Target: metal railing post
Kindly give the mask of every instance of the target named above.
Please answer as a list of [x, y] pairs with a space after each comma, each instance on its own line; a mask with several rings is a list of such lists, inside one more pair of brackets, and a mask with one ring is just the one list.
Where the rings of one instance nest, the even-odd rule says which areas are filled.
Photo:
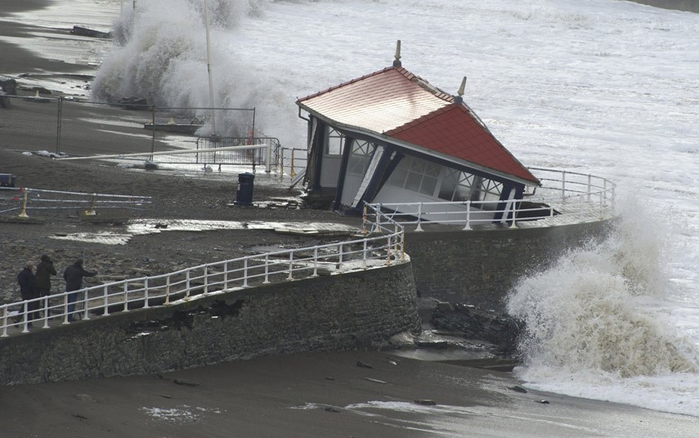
[[314, 248], [314, 267], [312, 277], [317, 277], [318, 275], [318, 248], [316, 245]]
[[417, 232], [422, 232], [423, 230], [421, 226], [422, 214], [422, 209], [423, 203], [421, 202], [419, 203], [418, 204], [418, 210], [417, 217], [418, 215], [417, 222], [417, 226], [415, 230]]
[[224, 280], [223, 289], [226, 290], [228, 289], [229, 278], [229, 274], [228, 261], [225, 261], [224, 264]]
[[205, 264], [204, 267], [204, 289], [203, 294], [204, 296], [208, 295], [208, 279], [209, 273], [208, 264]]
[[405, 234], [406, 233], [402, 232], [400, 234], [400, 239], [401, 257], [401, 261], [405, 261]]
[[243, 276], [243, 287], [245, 288], [249, 287], [248, 284], [248, 257], [245, 257], [244, 259]]
[[145, 277], [144, 288], [144, 309], [148, 309], [149, 307], [149, 277]]
[[1, 336], [0, 334], [0, 337], [7, 337], [9, 336], [7, 332], [8, 326], [7, 321], [8, 323], [8, 315], [7, 306], [3, 306], [3, 314], [2, 318], [3, 322], [3, 331]]
[[463, 230], [468, 230], [468, 231], [472, 230], [471, 225], [470, 227], [471, 205], [471, 201], [466, 201], [466, 224]]
[[398, 225], [396, 224], [394, 224], [394, 254], [398, 254], [399, 253], [399, 249], [398, 230]]
[[83, 293], [83, 319], [86, 320], [90, 320], [89, 311], [89, 289], [85, 289]]
[[386, 250], [387, 256], [386, 261], [386, 265], [390, 265], [391, 263], [391, 235], [389, 235], [387, 239], [387, 245]]
[[22, 333], [29, 333], [29, 329], [28, 327], [29, 321], [28, 302], [25, 300], [23, 303], [23, 309], [24, 315], [23, 328]]
[[18, 216], [22, 218], [27, 218], [28, 216], [26, 212], [27, 205], [28, 201], [28, 195], [29, 189], [24, 188], [23, 191], [23, 195], [22, 208], [20, 213]]
[[186, 271], [186, 287], [184, 301], [188, 301], [190, 296], [190, 287], [191, 278], [190, 273], [191, 275], [191, 270], [189, 269], [187, 270]]
[[168, 275], [166, 281], [166, 298], [164, 304], [166, 306], [170, 304], [169, 294], [170, 292], [170, 275]]
[[124, 312], [128, 312], [129, 311], [128, 306], [128, 281], [129, 280], [125, 281], [123, 286], [124, 298], [124, 306], [123, 310]]
[[64, 311], [64, 320], [62, 324], [70, 324], [69, 317], [69, 312], [68, 308], [69, 304], [69, 300], [68, 298], [69, 294], [74, 292], [65, 292], [63, 295], [64, 301], [63, 305]]
[[104, 310], [103, 316], [108, 316], [109, 314], [109, 300], [108, 287], [106, 284], [104, 287], [103, 297], [104, 301], [103, 300]]
[[56, 154], [60, 154], [61, 150], [62, 124], [62, 111], [63, 97], [59, 97], [57, 103], [57, 123], [56, 146], [56, 151], [55, 149]]
[[362, 234], [365, 235], [367, 234], [367, 228], [366, 223], [367, 225], [367, 220], [368, 208], [366, 202], [363, 207], [362, 218]]
[[287, 280], [293, 280], [293, 257], [294, 253], [293, 251], [294, 250], [290, 251], [289, 260], [289, 270]]
[[366, 239], [364, 239], [363, 244], [363, 269], [365, 269], [366, 270], [368, 266], [367, 263], [368, 243]]
[[49, 299], [48, 295], [42, 299], [44, 318], [43, 316], [44, 322], [44, 326], [43, 324], [42, 328], [49, 328]]
[[269, 256], [267, 253], [265, 256], [265, 260], [264, 264], [265, 268], [263, 284], [268, 284], [270, 283], [269, 278]]

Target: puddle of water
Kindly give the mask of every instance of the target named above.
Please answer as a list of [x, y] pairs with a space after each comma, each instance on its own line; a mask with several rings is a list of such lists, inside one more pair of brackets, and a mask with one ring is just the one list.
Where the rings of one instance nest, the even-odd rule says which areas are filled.
[[[170, 231], [202, 232], [220, 230], [241, 230], [245, 229], [258, 230], [271, 230], [288, 233], [323, 235], [331, 234], [335, 235], [355, 233], [358, 229], [349, 225], [332, 223], [254, 222], [191, 220], [182, 220], [132, 219], [127, 222], [124, 233], [106, 232], [59, 234], [48, 237], [59, 240], [67, 240], [112, 245], [126, 245], [133, 236], [152, 234]], [[277, 247], [270, 247], [273, 252], [280, 249]]]

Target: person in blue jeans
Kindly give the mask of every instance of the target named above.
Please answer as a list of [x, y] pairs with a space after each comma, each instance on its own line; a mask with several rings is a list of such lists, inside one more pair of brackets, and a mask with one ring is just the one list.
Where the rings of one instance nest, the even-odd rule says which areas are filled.
[[[67, 267], [63, 276], [66, 282], [66, 292], [76, 291], [83, 288], [83, 278], [96, 276], [97, 272], [86, 271], [83, 266], [83, 259], [77, 259], [74, 264]], [[68, 321], [74, 321], [76, 318], [75, 313], [75, 303], [78, 298], [78, 293], [72, 293], [68, 295]]]

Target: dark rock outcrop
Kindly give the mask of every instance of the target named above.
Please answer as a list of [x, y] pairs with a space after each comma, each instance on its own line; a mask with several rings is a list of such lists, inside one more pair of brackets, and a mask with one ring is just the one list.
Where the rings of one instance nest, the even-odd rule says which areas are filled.
[[514, 319], [505, 314], [481, 309], [475, 306], [458, 303], [440, 303], [434, 310], [430, 324], [436, 329], [459, 334], [467, 339], [476, 339], [486, 341], [497, 346], [499, 354], [510, 357], [516, 354], [517, 339], [521, 330], [521, 324]]

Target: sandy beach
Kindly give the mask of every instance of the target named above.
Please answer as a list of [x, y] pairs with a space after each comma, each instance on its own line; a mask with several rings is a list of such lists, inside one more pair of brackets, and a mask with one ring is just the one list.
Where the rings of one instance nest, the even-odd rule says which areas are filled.
[[[100, 438], [105, 437], [426, 437], [695, 437], [699, 432], [699, 418], [657, 412], [621, 405], [524, 390], [513, 374], [448, 363], [410, 359], [407, 352], [350, 351], [313, 353], [268, 357], [153, 375], [0, 388], [0, 437]], [[247, 209], [230, 207], [235, 198], [236, 180], [199, 176], [193, 178], [128, 170], [92, 162], [61, 162], [42, 157], [23, 155], [22, 139], [30, 129], [6, 126], [2, 121], [7, 110], [0, 109], [0, 173], [15, 173], [23, 186], [57, 190], [104, 191], [153, 197], [153, 205], [143, 214], [153, 218], [179, 218], [204, 220], [330, 222], [358, 225], [357, 218], [343, 218], [324, 210]], [[54, 234], [96, 230], [95, 225], [80, 223], [73, 215], [44, 215], [42, 226], [0, 222], [0, 285], [8, 289], [25, 260], [47, 252], [63, 268], [79, 255], [85, 257], [87, 266], [111, 275], [145, 271], [155, 273], [172, 270], [173, 266], [206, 262], [248, 253], [258, 246], [281, 244], [288, 246], [312, 244], [316, 241], [262, 231], [178, 232], [139, 236], [123, 247], [50, 239]], [[7, 21], [10, 13], [47, 4], [50, 0], [0, 0], [0, 77], [15, 77], [22, 86], [21, 74], [41, 71], [62, 74], [84, 70], [84, 66], [41, 59], [19, 46], [1, 41], [4, 36], [23, 37], [28, 26]], [[297, 195], [285, 184], [261, 184], [255, 189], [258, 199]], [[86, 128], [84, 135], [100, 135]], [[105, 112], [123, 111], [108, 107]], [[77, 154], [96, 151], [74, 150]]]

